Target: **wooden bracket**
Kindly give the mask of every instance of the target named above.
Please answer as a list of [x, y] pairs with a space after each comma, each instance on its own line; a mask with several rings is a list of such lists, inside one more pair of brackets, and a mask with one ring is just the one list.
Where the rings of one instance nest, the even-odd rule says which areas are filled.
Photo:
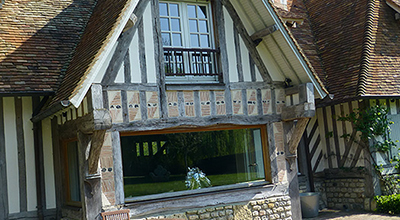
[[296, 124], [292, 135], [290, 140], [288, 144], [289, 148], [289, 152], [294, 155], [296, 154], [297, 148], [298, 145], [300, 141], [308, 123], [309, 119], [310, 118], [301, 118], [300, 120], [299, 118]]
[[88, 175], [97, 173], [98, 167], [99, 157], [100, 159], [101, 148], [102, 148], [105, 136], [106, 130], [96, 130], [98, 131], [94, 131], [91, 138], [91, 143], [89, 156], [88, 161], [88, 172], [90, 174]]
[[254, 41], [258, 39], [262, 39], [262, 38], [267, 36], [273, 33], [277, 30], [278, 30], [278, 28], [276, 24], [275, 24], [273, 25], [272, 25], [262, 30], [258, 31], [253, 34], [252, 34], [250, 38]]

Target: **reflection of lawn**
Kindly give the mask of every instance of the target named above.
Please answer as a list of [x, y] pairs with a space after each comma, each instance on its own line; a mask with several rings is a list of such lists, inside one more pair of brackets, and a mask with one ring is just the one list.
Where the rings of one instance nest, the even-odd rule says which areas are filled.
[[[185, 181], [185, 176], [171, 176], [171, 180], [167, 182], [154, 182], [148, 183], [128, 184], [126, 183], [131, 181], [135, 177], [124, 177], [125, 185], [124, 184], [125, 197], [130, 197], [146, 195], [162, 193], [167, 192], [172, 192], [186, 190]], [[244, 173], [236, 174], [228, 174], [212, 175], [206, 176], [210, 179], [212, 186], [217, 186], [226, 185], [244, 182], [248, 181]], [[254, 178], [255, 175], [250, 175]]]

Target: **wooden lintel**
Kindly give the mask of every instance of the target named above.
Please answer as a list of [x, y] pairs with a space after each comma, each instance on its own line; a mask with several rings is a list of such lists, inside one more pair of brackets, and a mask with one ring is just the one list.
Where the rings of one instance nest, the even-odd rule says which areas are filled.
[[281, 117], [283, 121], [287, 121], [296, 120], [304, 118], [310, 118], [314, 116], [315, 114], [315, 104], [306, 102], [307, 103], [302, 103], [297, 105], [291, 106], [287, 106], [283, 107], [282, 114], [281, 112]]
[[100, 159], [101, 148], [102, 148], [105, 136], [106, 130], [96, 130], [98, 131], [94, 131], [92, 135], [91, 140], [90, 152], [88, 160], [88, 172], [89, 174], [93, 174], [97, 173], [98, 167], [99, 157]]
[[249, 53], [260, 72], [264, 81], [268, 83], [272, 83], [272, 79], [269, 72], [266, 67], [261, 57], [256, 48], [255, 44], [249, 35], [243, 23], [231, 2], [228, 0], [221, 0], [221, 2], [225, 7], [232, 19], [235, 25], [235, 27], [240, 35], [249, 52]]
[[258, 39], [262, 39], [262, 38], [267, 36], [273, 33], [277, 30], [278, 30], [278, 28], [276, 24], [275, 24], [273, 25], [272, 25], [266, 28], [256, 32], [253, 34], [252, 34], [250, 38], [254, 41]]
[[296, 154], [297, 148], [298, 145], [300, 141], [308, 123], [309, 119], [310, 118], [300, 118], [302, 119], [298, 119], [292, 135], [288, 145], [289, 147], [289, 152], [292, 154]]

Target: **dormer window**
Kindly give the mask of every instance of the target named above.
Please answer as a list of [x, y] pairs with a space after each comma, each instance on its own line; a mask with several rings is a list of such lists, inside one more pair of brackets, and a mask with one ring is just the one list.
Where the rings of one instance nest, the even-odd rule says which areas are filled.
[[218, 58], [218, 50], [215, 49], [215, 45], [213, 40], [211, 12], [210, 4], [205, 2], [203, 3], [195, 2], [160, 2], [159, 5], [162, 43], [164, 48], [165, 70], [167, 83], [194, 82], [217, 82], [219, 74], [217, 62]]

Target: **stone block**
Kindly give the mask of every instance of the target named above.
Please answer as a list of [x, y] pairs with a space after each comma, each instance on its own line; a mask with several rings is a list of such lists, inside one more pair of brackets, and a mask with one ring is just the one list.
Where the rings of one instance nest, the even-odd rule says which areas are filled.
[[269, 209], [264, 210], [270, 215], [273, 214], [273, 210]]
[[262, 207], [262, 209], [267, 209], [268, 208], [268, 204], [263, 204]]
[[221, 210], [223, 211], [218, 211], [218, 215], [221, 216], [225, 216], [225, 210]]
[[269, 198], [268, 201], [269, 203], [273, 203], [277, 201], [276, 198]]
[[274, 203], [268, 203], [268, 208], [270, 208], [270, 209], [275, 207]]
[[268, 220], [268, 217], [266, 216], [262, 216], [262, 218], [260, 219], [264, 220]]
[[257, 204], [260, 205], [264, 204], [265, 202], [265, 200], [257, 200]]
[[234, 215], [232, 214], [227, 216], [227, 220], [234, 220]]
[[226, 215], [230, 215], [233, 214], [233, 210], [231, 209], [227, 209], [226, 211], [225, 209]]
[[[284, 209], [286, 211], [290, 211], [291, 210], [291, 206], [285, 206]], [[281, 206], [281, 208], [282, 208], [282, 207]]]
[[207, 208], [206, 210], [207, 212], [211, 212], [215, 210], [215, 208]]
[[292, 212], [290, 211], [286, 211], [286, 216], [291, 216], [292, 214]]
[[231, 205], [227, 206], [225, 206], [225, 209], [233, 209], [233, 206]]
[[191, 220], [196, 220], [200, 219], [198, 215], [187, 215], [188, 219]]
[[250, 201], [250, 205], [253, 206], [257, 205], [257, 202], [255, 201]]
[[215, 210], [223, 210], [225, 208], [223, 207], [216, 207]]
[[260, 211], [262, 207], [258, 205], [254, 205], [256, 206], [253, 206], [253, 210], [259, 211], [259, 209]]
[[259, 213], [260, 216], [264, 216], [268, 213], [264, 210], [260, 210]]
[[211, 216], [214, 217], [218, 217], [219, 216], [217, 211], [213, 211], [212, 213], [211, 211]]
[[211, 213], [202, 213], [204, 214], [200, 214], [200, 219], [209, 219], [211, 215], [209, 214]]

